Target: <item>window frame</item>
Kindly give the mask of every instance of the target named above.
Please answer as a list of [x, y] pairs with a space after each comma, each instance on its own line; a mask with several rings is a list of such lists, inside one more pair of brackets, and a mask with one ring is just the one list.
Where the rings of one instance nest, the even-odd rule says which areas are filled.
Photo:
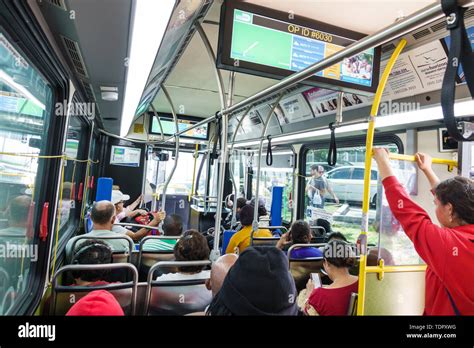
[[[297, 185], [298, 199], [297, 203], [296, 219], [303, 219], [305, 210], [304, 204], [305, 190], [306, 185], [305, 181], [306, 171], [305, 173], [306, 165], [306, 159], [308, 151], [324, 148], [329, 148], [330, 143], [330, 139], [324, 139], [326, 140], [317, 141], [313, 143], [303, 145], [300, 150], [298, 158], [298, 180]], [[398, 148], [400, 154], [404, 154], [404, 146], [400, 137], [395, 133], [384, 133], [380, 134], [375, 134], [374, 137], [373, 145], [378, 145], [395, 144]], [[365, 146], [366, 142], [366, 136], [354, 136], [352, 137], [346, 137], [337, 139], [337, 148], [356, 147]]]
[[[56, 103], [60, 103], [69, 96], [69, 88], [67, 74], [59, 60], [56, 56], [46, 37], [31, 10], [26, 2], [11, 2], [1, 0], [0, 5], [0, 30], [9, 42], [13, 44], [20, 54], [28, 61], [50, 86], [52, 91], [51, 111]], [[39, 189], [37, 193], [38, 203], [35, 209], [35, 218], [33, 227], [35, 231], [34, 241], [38, 246], [38, 260], [30, 267], [31, 272], [24, 292], [20, 292], [8, 315], [33, 315], [39, 304], [45, 291], [46, 277], [49, 273], [51, 247], [54, 235], [51, 222], [54, 221], [57, 189], [55, 184], [58, 182], [61, 159], [39, 160], [38, 173], [48, 173], [42, 176], [38, 182]], [[45, 125], [48, 129], [48, 136], [40, 155], [61, 155], [64, 138], [64, 128], [67, 121], [64, 116], [58, 120], [52, 112], [45, 120]], [[38, 234], [42, 210], [45, 201], [50, 205], [48, 217], [49, 228], [46, 241], [40, 241]]]

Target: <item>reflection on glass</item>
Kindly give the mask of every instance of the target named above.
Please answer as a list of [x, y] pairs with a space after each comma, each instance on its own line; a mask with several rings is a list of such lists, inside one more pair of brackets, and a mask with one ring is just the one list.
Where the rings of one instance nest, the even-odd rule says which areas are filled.
[[[331, 230], [343, 233], [349, 242], [356, 242], [360, 231], [362, 214], [363, 182], [365, 170], [364, 164], [365, 158], [365, 147], [352, 147], [348, 148], [338, 148], [338, 160], [336, 166], [329, 166], [327, 162], [328, 148], [307, 151], [305, 166], [306, 171], [305, 196], [305, 219], [310, 225], [328, 227], [324, 220], [330, 223]], [[372, 225], [375, 220], [376, 211], [375, 206], [377, 199], [377, 182], [378, 174], [374, 162], [371, 170], [370, 192], [369, 229], [368, 244], [376, 245], [378, 241], [378, 234]], [[385, 146], [392, 152], [398, 152], [397, 145], [389, 144]]]
[[[34, 236], [33, 224], [39, 217], [35, 216], [37, 197], [41, 168], [45, 160], [34, 157], [42, 152], [47, 136], [46, 116], [51, 114], [52, 92], [47, 83], [33, 66], [25, 59], [21, 52], [0, 32], [0, 153], [0, 210], [0, 314], [8, 314], [16, 303], [21, 299], [30, 280], [30, 269], [37, 260], [37, 236]], [[33, 156], [13, 156], [7, 153], [22, 154], [30, 154]]]

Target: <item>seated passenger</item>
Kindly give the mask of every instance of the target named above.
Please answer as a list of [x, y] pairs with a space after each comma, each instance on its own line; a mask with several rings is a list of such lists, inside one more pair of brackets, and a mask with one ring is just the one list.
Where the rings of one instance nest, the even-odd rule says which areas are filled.
[[328, 243], [333, 240], [340, 240], [346, 242], [348, 242], [346, 237], [340, 232], [331, 232], [331, 233], [327, 235], [327, 241]]
[[206, 313], [212, 316], [280, 315], [298, 315], [298, 310], [296, 303], [296, 289], [294, 281], [288, 269], [288, 260], [282, 251], [274, 247], [261, 247], [257, 246], [248, 248], [241, 254], [226, 276], [220, 290], [213, 299]]
[[[112, 190], [112, 203], [114, 204], [116, 215], [115, 224], [118, 223], [126, 217], [134, 217], [138, 215], [145, 215], [150, 214], [154, 217], [147, 223], [143, 223], [150, 227], [158, 226], [162, 220], [163, 221], [166, 216], [164, 212], [149, 213], [145, 210], [133, 210], [139, 203], [142, 199], [141, 195], [136, 201], [126, 208], [123, 207], [123, 202], [131, 197], [128, 195], [124, 195], [121, 191], [117, 190]], [[147, 228], [142, 228], [135, 232], [131, 230], [118, 225], [114, 225], [112, 229], [114, 232], [126, 234], [128, 236], [135, 242], [138, 242], [150, 232], [151, 230]]]
[[145, 210], [141, 209], [136, 209], [143, 199], [143, 195], [141, 195], [132, 203], [126, 207], [124, 207], [124, 202], [130, 199], [130, 196], [122, 193], [120, 190], [112, 190], [112, 197], [111, 201], [114, 205], [116, 210], [116, 223], [120, 222], [127, 217], [134, 217], [138, 215], [145, 215], [149, 213]]
[[[181, 236], [183, 228], [183, 223], [182, 219], [179, 215], [175, 214], [171, 214], [164, 219], [162, 227], [164, 236]], [[161, 251], [173, 251], [174, 247], [178, 240], [176, 239], [153, 239], [145, 242], [143, 246], [143, 250], [148, 252]]]
[[15, 237], [25, 237], [28, 225], [28, 215], [31, 203], [31, 197], [26, 195], [21, 195], [14, 198], [9, 202], [6, 213], [6, 217], [8, 221], [8, 227], [4, 229], [0, 230], [0, 241], [3, 234], [4, 238]]
[[[175, 261], [202, 261], [209, 260], [210, 249], [209, 249], [206, 238], [202, 234], [195, 230], [189, 230], [185, 232], [174, 247]], [[208, 279], [210, 276], [210, 271], [204, 270], [202, 266], [183, 266], [185, 267], [180, 267], [178, 273], [169, 273], [161, 275], [156, 280], [163, 281], [193, 280], [204, 279]]]
[[[226, 249], [226, 253], [241, 253], [250, 245], [252, 229], [252, 224], [254, 217], [254, 207], [250, 205], [246, 205], [241, 209], [240, 214], [240, 220], [242, 225], [242, 229], [237, 232], [232, 236]], [[253, 235], [256, 237], [272, 237], [272, 233], [267, 229], [260, 229]]]
[[[212, 292], [212, 297], [215, 297], [220, 290], [224, 281], [224, 280], [230, 269], [234, 264], [238, 258], [238, 255], [234, 254], [226, 254], [219, 257], [216, 261], [212, 263], [210, 275], [210, 278], [206, 280], [206, 288]], [[197, 316], [201, 316], [206, 314], [207, 309], [203, 312], [196, 312], [187, 315]]]
[[358, 292], [358, 277], [350, 274], [349, 269], [354, 266], [356, 261], [355, 254], [350, 244], [337, 240], [333, 240], [325, 247], [323, 255], [324, 259], [323, 264], [324, 269], [328, 276], [333, 281], [329, 286], [315, 288], [311, 279], [307, 282], [306, 294], [310, 294], [305, 306], [305, 313], [309, 315], [321, 315], [325, 316], [330, 315], [347, 315], [348, 307], [350, 302], [351, 294]]
[[[86, 235], [91, 238], [100, 237], [114, 237], [119, 235], [117, 233], [112, 231], [113, 224], [115, 220], [115, 209], [113, 204], [109, 201], [104, 200], [94, 203], [90, 216], [93, 223], [93, 230]], [[129, 250], [129, 243], [124, 239], [116, 239], [114, 240], [107, 240], [106, 243], [111, 247], [114, 252], [121, 252]], [[72, 257], [72, 245], [79, 236], [77, 236], [70, 239], [66, 245], [66, 254], [68, 257]], [[83, 240], [76, 243], [76, 248], [83, 243], [86, 239]]]
[[[379, 248], [372, 248], [368, 250], [367, 259], [367, 266], [378, 266], [379, 264], [379, 260], [378, 256], [379, 252]], [[380, 248], [380, 258], [384, 260], [384, 265], [387, 266], [391, 266], [395, 265], [392, 254], [385, 248]]]
[[124, 312], [119, 303], [113, 295], [109, 292], [105, 290], [96, 290], [89, 293], [73, 305], [66, 314], [66, 316], [124, 316]]
[[431, 158], [425, 154], [418, 152], [415, 156], [419, 169], [425, 174], [432, 188], [436, 208], [435, 212], [441, 226], [433, 223], [428, 213], [412, 200], [395, 175], [390, 165], [388, 152], [381, 148], [375, 148], [374, 156], [385, 191], [386, 197], [394, 217], [399, 221], [407, 235], [413, 243], [417, 252], [427, 265], [426, 276], [425, 309], [424, 314], [429, 315], [474, 315], [474, 294], [472, 280], [474, 269], [474, 181], [464, 177], [457, 176], [441, 182], [431, 167]]
[[238, 255], [234, 254], [226, 254], [219, 257], [212, 265], [210, 274], [210, 278], [206, 280], [206, 285], [207, 289], [211, 291], [213, 298], [219, 292], [221, 288], [225, 278], [232, 266], [234, 265], [238, 258]]
[[[87, 240], [78, 247], [76, 247], [72, 264], [83, 265], [105, 264], [112, 263], [112, 251], [111, 247], [101, 240], [93, 239], [91, 240]], [[74, 279], [75, 285], [80, 286], [99, 286], [109, 284], [105, 280], [109, 272], [108, 270], [81, 270], [72, 272]]]
[[[276, 246], [286, 252], [294, 244], [307, 244], [311, 243], [312, 233], [309, 224], [303, 220], [296, 220], [292, 225], [290, 231], [282, 235]], [[292, 250], [291, 255], [287, 255], [293, 259], [298, 259], [315, 258], [322, 257], [322, 252], [318, 248], [314, 247], [305, 247], [301, 248], [296, 248]]]

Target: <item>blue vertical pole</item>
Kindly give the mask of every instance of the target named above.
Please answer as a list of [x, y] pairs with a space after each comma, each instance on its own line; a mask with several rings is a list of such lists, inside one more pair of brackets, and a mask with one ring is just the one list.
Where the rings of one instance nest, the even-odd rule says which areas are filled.
[[96, 201], [106, 200], [111, 201], [112, 196], [113, 178], [101, 177], [98, 180], [97, 184], [96, 197]]
[[285, 187], [279, 186], [274, 186], [272, 190], [271, 216], [270, 225], [273, 226], [281, 226], [282, 224], [282, 210], [283, 188]]

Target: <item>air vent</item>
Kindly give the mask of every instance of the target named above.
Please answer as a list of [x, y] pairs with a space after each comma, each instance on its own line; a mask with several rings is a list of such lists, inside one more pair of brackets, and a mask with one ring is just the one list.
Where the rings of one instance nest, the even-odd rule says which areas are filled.
[[64, 44], [69, 57], [71, 60], [77, 73], [83, 77], [88, 77], [84, 62], [81, 54], [80, 51], [78, 43], [68, 38], [62, 36]]
[[64, 0], [45, 0], [49, 3], [66, 11], [67, 11], [67, 9], [65, 5]]
[[92, 86], [90, 84], [83, 81], [82, 84], [85, 92], [88, 99], [88, 101], [94, 101], [96, 100], [94, 95]]
[[395, 49], [395, 45], [392, 43], [382, 46], [382, 51], [381, 49], [382, 54], [384, 54], [391, 51]]
[[442, 30], [446, 28], [446, 23], [444, 20], [440, 22], [430, 27], [430, 29], [434, 32], [438, 32], [436, 31]]
[[474, 16], [474, 8], [471, 8], [465, 12], [465, 19], [466, 19], [470, 18]]
[[426, 28], [422, 30], [417, 32], [412, 35], [414, 39], [418, 40], [423, 37], [430, 35], [431, 32], [430, 31], [428, 28]]

